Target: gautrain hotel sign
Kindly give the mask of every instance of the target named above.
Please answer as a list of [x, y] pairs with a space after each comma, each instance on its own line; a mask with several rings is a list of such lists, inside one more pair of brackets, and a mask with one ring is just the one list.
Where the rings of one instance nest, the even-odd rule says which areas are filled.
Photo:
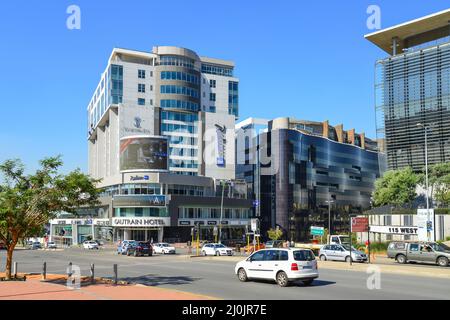
[[117, 227], [159, 227], [170, 226], [170, 217], [132, 217], [128, 218], [124, 217], [113, 217], [112, 220], [112, 226]]
[[[162, 208], [166, 207], [167, 203], [166, 196], [164, 195], [115, 195], [113, 198], [113, 206], [114, 208], [153, 207], [157, 207]], [[170, 226], [170, 217], [112, 217], [112, 227], [157, 227]]]

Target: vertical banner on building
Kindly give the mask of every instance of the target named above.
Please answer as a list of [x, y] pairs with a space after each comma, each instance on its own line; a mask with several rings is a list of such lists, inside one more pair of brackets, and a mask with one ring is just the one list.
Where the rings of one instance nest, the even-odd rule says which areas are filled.
[[216, 150], [216, 157], [217, 162], [216, 162], [218, 166], [224, 166], [225, 164], [225, 137], [226, 127], [217, 124], [215, 125], [216, 129], [216, 146], [215, 144]]
[[417, 218], [418, 236], [418, 240], [421, 241], [435, 241], [434, 232], [434, 209], [418, 209], [417, 212]]

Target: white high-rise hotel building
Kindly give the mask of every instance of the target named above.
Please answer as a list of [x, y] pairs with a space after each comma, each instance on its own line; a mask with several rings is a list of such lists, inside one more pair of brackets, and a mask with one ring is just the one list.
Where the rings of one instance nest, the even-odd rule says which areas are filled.
[[202, 137], [207, 129], [216, 130], [216, 126], [231, 128], [238, 113], [238, 79], [233, 76], [234, 63], [223, 60], [201, 57], [194, 52], [183, 47], [154, 47], [152, 52], [144, 52], [121, 49], [114, 49], [108, 61], [108, 65], [88, 106], [89, 154], [89, 173], [94, 177], [107, 180], [120, 174], [119, 140], [131, 134], [147, 134], [167, 137], [169, 145], [169, 171], [174, 173], [230, 179], [234, 178], [234, 151], [233, 139], [229, 139], [223, 150], [233, 162], [219, 162], [215, 165], [207, 165], [202, 159], [205, 144]]
[[238, 115], [238, 79], [233, 76], [234, 62], [198, 56], [194, 51], [178, 47], [159, 46], [148, 52], [115, 48], [110, 56], [105, 70], [87, 108], [88, 124], [87, 133], [89, 161], [89, 175], [102, 181], [97, 185], [102, 190], [100, 207], [80, 210], [78, 216], [62, 215], [52, 221], [51, 234], [53, 239], [67, 244], [78, 243], [90, 238], [112, 241], [129, 239], [163, 241], [188, 241], [191, 237], [191, 229], [194, 225], [201, 226], [201, 238], [212, 240], [216, 237], [218, 226], [222, 229], [222, 239], [241, 239], [252, 213], [252, 201], [247, 198], [245, 184], [235, 181], [235, 140], [234, 133], [235, 121]]

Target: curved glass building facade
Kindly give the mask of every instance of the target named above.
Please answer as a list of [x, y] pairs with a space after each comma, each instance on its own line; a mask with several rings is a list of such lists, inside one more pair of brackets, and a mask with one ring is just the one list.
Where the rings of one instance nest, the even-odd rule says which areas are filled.
[[[351, 130], [347, 132], [330, 127], [325, 121], [327, 129], [323, 130], [322, 123], [308, 123], [287, 119], [282, 126], [277, 119], [268, 123], [268, 129], [257, 136], [258, 142], [252, 145], [247, 142], [246, 154], [254, 154], [247, 159], [270, 159], [270, 162], [261, 160], [251, 165], [246, 158], [246, 164], [238, 165], [237, 177], [251, 182], [250, 196], [257, 199], [259, 206], [255, 213], [261, 220], [262, 235], [265, 235], [267, 230], [278, 226], [283, 230], [285, 239], [292, 241], [311, 241], [310, 226], [318, 226], [328, 229], [329, 222], [332, 234], [348, 233], [349, 221], [349, 214], [361, 213], [370, 207], [370, 201], [375, 181], [384, 169], [385, 163], [384, 155], [368, 148], [370, 139], [365, 138], [363, 134], [356, 134]], [[344, 138], [343, 142], [329, 138], [337, 135], [336, 131]], [[328, 215], [328, 201], [330, 201], [331, 216]]]

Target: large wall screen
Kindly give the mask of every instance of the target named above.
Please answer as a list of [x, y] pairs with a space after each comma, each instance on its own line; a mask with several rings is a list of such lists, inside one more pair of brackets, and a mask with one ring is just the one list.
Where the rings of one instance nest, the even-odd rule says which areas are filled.
[[139, 171], [143, 170], [156, 171], [164, 171], [168, 170], [168, 143], [167, 138], [162, 137], [133, 136], [135, 137], [128, 137], [120, 139], [120, 171]]

